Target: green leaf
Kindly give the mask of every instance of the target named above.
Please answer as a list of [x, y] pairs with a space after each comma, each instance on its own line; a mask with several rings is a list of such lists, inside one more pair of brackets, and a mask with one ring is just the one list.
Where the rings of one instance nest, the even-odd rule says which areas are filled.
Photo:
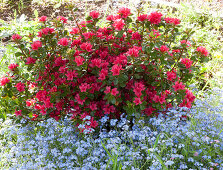
[[111, 101], [112, 104], [115, 104], [116, 102], [116, 100], [114, 96], [112, 96]]
[[73, 21], [75, 19], [72, 17], [68, 17], [68, 20]]
[[54, 8], [55, 9], [60, 7], [61, 5], [61, 3], [57, 3], [59, 4], [56, 4], [53, 6]]
[[86, 25], [88, 28], [93, 29], [93, 25], [91, 24], [86, 24]]
[[56, 96], [55, 95], [51, 95], [50, 101], [51, 103], [55, 103], [56, 99]]
[[161, 134], [160, 133], [157, 137], [153, 147], [153, 149], [155, 149], [158, 143], [159, 139], [159, 138]]
[[129, 16], [126, 21], [128, 22], [126, 23], [131, 23], [132, 21], [132, 20]]
[[159, 161], [161, 165], [162, 165], [165, 170], [169, 170], [168, 169], [165, 165], [161, 157], [155, 152], [154, 153]]
[[92, 18], [93, 17], [89, 16], [85, 19], [88, 21], [92, 19]]
[[35, 17], [38, 18], [38, 12], [35, 8], [34, 13]]
[[123, 36], [124, 30], [120, 30], [122, 31], [119, 31], [117, 35], [116, 36], [116, 37], [121, 38]]
[[140, 107], [141, 110], [145, 110], [146, 108], [146, 106], [141, 104]]
[[112, 156], [105, 146], [102, 142], [101, 140], [101, 143], [103, 147], [109, 156], [111, 159], [112, 157]]
[[22, 75], [25, 77], [23, 78], [28, 79], [29, 78], [29, 74], [27, 73], [26, 73]]
[[23, 56], [23, 53], [19, 52], [16, 52], [15, 55], [17, 57]]
[[119, 79], [115, 78], [114, 83], [114, 85], [117, 85], [118, 84], [118, 80]]
[[141, 114], [137, 112], [137, 113], [134, 114], [137, 119], [139, 119], [141, 116]]
[[79, 11], [78, 10], [77, 6], [76, 8], [73, 9], [73, 12]]

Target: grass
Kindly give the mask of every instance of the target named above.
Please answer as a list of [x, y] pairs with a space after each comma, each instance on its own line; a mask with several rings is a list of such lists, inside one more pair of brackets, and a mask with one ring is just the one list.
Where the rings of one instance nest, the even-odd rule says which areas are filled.
[[[212, 54], [212, 60], [201, 68], [201, 75], [191, 81], [196, 86], [192, 90], [197, 94], [196, 105], [191, 109], [181, 108], [183, 109], [176, 108], [169, 111], [168, 118], [162, 117], [152, 118], [148, 121], [141, 120], [134, 124], [133, 130], [129, 130], [129, 123], [125, 116], [119, 121], [109, 120], [105, 116], [100, 120], [102, 125], [108, 122], [116, 128], [108, 133], [102, 126], [99, 134], [92, 133], [85, 135], [80, 135], [75, 132], [75, 128], [69, 119], [57, 122], [51, 119], [37, 123], [35, 122], [27, 124], [24, 119], [19, 122], [12, 121], [9, 114], [5, 121], [1, 120], [0, 131], [0, 168], [3, 169], [76, 169], [80, 168], [85, 169], [187, 169], [223, 169], [223, 109], [223, 95], [221, 82], [223, 77], [217, 73], [222, 73], [222, 43], [217, 40], [219, 33], [218, 18], [212, 18], [212, 16], [205, 22], [207, 26], [203, 27], [199, 24], [201, 14], [191, 13], [189, 9], [185, 10], [181, 9], [178, 13], [168, 15], [175, 16], [184, 17], [182, 24], [184, 27], [193, 26], [195, 31], [194, 38], [202, 45], [207, 45]], [[36, 29], [36, 22], [19, 18], [8, 24], [1, 20], [3, 27], [0, 32], [1, 36], [13, 34], [15, 31], [23, 35]], [[6, 45], [1, 43], [0, 49], [4, 49], [3, 55], [0, 52], [0, 74], [3, 74], [7, 69], [7, 62], [19, 62], [14, 55], [16, 51], [10, 42]], [[182, 116], [188, 114], [188, 119], [182, 120]], [[201, 81], [205, 84], [201, 88]], [[216, 31], [210, 33], [211, 29]], [[212, 78], [206, 75], [212, 75]]]

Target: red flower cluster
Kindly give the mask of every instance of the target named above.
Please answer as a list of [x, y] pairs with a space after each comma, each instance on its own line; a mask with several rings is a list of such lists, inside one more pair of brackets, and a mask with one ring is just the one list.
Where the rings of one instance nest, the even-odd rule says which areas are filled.
[[66, 38], [61, 38], [58, 43], [58, 45], [67, 46], [69, 42], [70, 41]]
[[37, 36], [39, 37], [43, 37], [41, 36], [51, 34], [55, 31], [54, 28], [49, 28], [45, 27], [47, 28], [41, 29], [41, 31], [39, 31]]
[[92, 51], [92, 45], [89, 43], [82, 43], [80, 47], [81, 49], [85, 51], [90, 52]]
[[20, 65], [13, 63], [8, 66], [9, 70], [14, 71], [15, 71], [15, 69]]
[[93, 12], [90, 12], [90, 16], [94, 19], [97, 19], [99, 16], [100, 15], [99, 12], [95, 11], [91, 11]]
[[126, 8], [122, 7], [124, 8], [120, 8], [118, 11], [118, 14], [120, 14], [122, 18], [126, 18], [131, 14], [130, 9]]
[[58, 16], [57, 19], [58, 20], [64, 22], [62, 23], [67, 23], [67, 19], [66, 18], [62, 16]]
[[184, 97], [183, 102], [179, 104], [180, 107], [184, 107], [191, 108], [192, 104], [195, 99], [195, 97], [192, 92], [187, 89], [186, 90], [186, 95], [184, 96], [185, 98]]
[[[191, 68], [194, 58], [186, 58], [188, 48], [183, 48], [176, 43], [172, 43], [172, 39], [166, 38], [171, 32], [165, 32], [165, 25], [174, 28], [181, 22], [175, 18], [168, 18], [162, 19], [162, 14], [158, 12], [152, 12], [150, 15], [144, 14], [139, 15], [136, 22], [138, 24], [132, 23], [133, 27], [130, 29], [131, 20], [129, 18], [132, 12], [127, 8], [122, 8], [118, 11], [118, 15], [111, 15], [107, 16], [108, 25], [100, 29], [96, 24], [100, 15], [97, 11], [90, 12], [90, 20], [81, 22], [69, 32], [63, 29], [64, 26], [59, 21], [66, 23], [67, 19], [61, 16], [57, 17], [57, 21], [52, 26], [45, 16], [39, 18], [41, 28], [37, 36], [38, 40], [32, 42], [31, 47], [20, 45], [20, 41], [15, 41], [24, 53], [22, 58], [31, 70], [29, 80], [22, 79], [22, 81], [12, 77], [8, 78], [4, 77], [0, 79], [1, 88], [7, 89], [5, 86], [8, 82], [17, 94], [21, 92], [22, 99], [25, 101], [25, 106], [19, 105], [15, 111], [16, 116], [35, 110], [32, 120], [51, 117], [57, 120], [69, 113], [78, 126], [81, 122], [86, 122], [86, 116], [92, 116], [88, 120], [87, 128], [98, 126], [97, 120], [106, 114], [111, 118], [118, 118], [124, 111], [128, 114], [137, 113], [142, 113], [148, 116], [156, 114], [159, 110], [171, 107], [174, 103], [167, 100], [181, 94], [181, 101], [175, 104], [182, 106], [190, 107], [194, 100], [193, 94], [185, 88], [185, 79], [181, 79], [178, 75], [185, 75], [191, 73], [181, 71]], [[195, 56], [200, 54], [207, 56], [207, 51], [202, 47], [198, 47]], [[8, 68], [16, 73], [17, 64], [11, 64]], [[177, 29], [173, 29], [173, 37], [179, 35]], [[182, 40], [180, 44], [187, 44], [189, 47], [189, 41]], [[16, 35], [13, 40], [20, 39], [20, 35]], [[181, 61], [185, 66], [179, 64]], [[177, 93], [180, 89], [182, 93]], [[144, 33], [140, 31], [144, 29]]]
[[175, 78], [176, 80], [176, 72], [174, 71], [169, 72], [171, 71], [167, 71], [167, 80], [174, 81]]
[[22, 39], [22, 35], [21, 37], [19, 34], [16, 34], [12, 35], [12, 40], [14, 41]]
[[160, 48], [160, 51], [163, 52], [161, 53], [168, 52], [169, 48], [165, 45], [162, 45]]
[[178, 80], [177, 82], [176, 80], [175, 85], [171, 86], [174, 88], [174, 91], [177, 91], [182, 89], [183, 90], [185, 89], [185, 85], [183, 85], [181, 81], [180, 84]]
[[148, 19], [148, 15], [146, 14], [142, 14], [138, 16], [137, 19], [138, 20], [142, 22], [147, 20]]
[[119, 31], [123, 29], [124, 25], [125, 25], [124, 20], [120, 19], [118, 19], [114, 21], [113, 27], [117, 30], [119, 30]]
[[15, 108], [15, 113], [16, 117], [19, 116], [23, 115], [22, 114], [22, 111], [21, 110], [17, 111]]
[[37, 40], [38, 41], [34, 41], [32, 45], [31, 43], [31, 46], [33, 50], [38, 50], [41, 46], [42, 48], [42, 42]]
[[152, 22], [151, 23], [151, 24], [155, 24], [158, 25], [161, 21], [162, 14], [158, 12], [152, 12], [148, 17], [148, 21]]
[[188, 70], [191, 66], [193, 62], [194, 61], [189, 60], [191, 59], [186, 58], [182, 58], [181, 61], [185, 66]]
[[121, 70], [123, 70], [121, 65], [116, 64], [112, 67], [111, 71], [113, 74], [111, 75], [115, 76], [118, 76], [119, 75]]
[[176, 18], [170, 18], [168, 17], [163, 20], [167, 21], [165, 22], [168, 23], [176, 25], [179, 25], [180, 24], [180, 20]]
[[42, 16], [39, 18], [39, 22], [45, 22], [47, 20], [47, 16]]
[[207, 49], [201, 46], [197, 48], [197, 51], [201, 53], [202, 55], [207, 56], [208, 56], [209, 53]]
[[180, 43], [183, 44], [187, 44], [187, 47], [191, 46], [191, 43], [190, 42], [185, 40], [181, 40]]
[[0, 84], [1, 86], [5, 86], [6, 84], [10, 82], [10, 79], [7, 77], [2, 77], [0, 80]]
[[35, 64], [36, 60], [36, 59], [31, 58], [33, 57], [27, 57], [26, 62], [25, 64], [29, 65], [30, 64]]
[[25, 84], [20, 82], [15, 85], [15, 86], [19, 92], [21, 92], [25, 91]]

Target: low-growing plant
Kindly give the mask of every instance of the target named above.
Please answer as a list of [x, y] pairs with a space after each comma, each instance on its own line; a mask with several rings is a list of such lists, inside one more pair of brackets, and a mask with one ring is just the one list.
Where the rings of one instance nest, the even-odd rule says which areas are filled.
[[[56, 19], [49, 21], [46, 16], [39, 17], [40, 27], [39, 32], [28, 35], [29, 41], [23, 41], [24, 38], [18, 34], [14, 34], [12, 38], [20, 52], [15, 54], [27, 65], [28, 73], [22, 73], [18, 64], [13, 63], [8, 66], [10, 72], [2, 78], [0, 82], [2, 94], [2, 97], [12, 98], [11, 105], [15, 110], [15, 115], [19, 117], [34, 121], [40, 121], [51, 117], [57, 120], [69, 114], [75, 125], [80, 127], [80, 131], [89, 130], [98, 126], [98, 120], [105, 115], [109, 115], [110, 118], [120, 118], [121, 113], [126, 113], [132, 122], [133, 116], [137, 119], [143, 116], [149, 117], [156, 115], [161, 112], [165, 113], [166, 109], [175, 106], [186, 107], [190, 108], [194, 101], [195, 97], [191, 91], [187, 89], [188, 82], [193, 76], [201, 65], [208, 60], [209, 53], [203, 46], [199, 46], [189, 38], [193, 33], [190, 29], [180, 32], [178, 28], [180, 27], [180, 19], [165, 17], [159, 12], [153, 12], [149, 14], [138, 14], [137, 20], [133, 21], [131, 17], [131, 11], [127, 8], [120, 8], [117, 15], [110, 15], [106, 18], [108, 22], [106, 27], [102, 28], [96, 24], [100, 19], [100, 14], [95, 11], [90, 12], [85, 21], [79, 23], [72, 11], [73, 16], [68, 19], [77, 23], [70, 31], [65, 28], [65, 24], [69, 21], [64, 17], [59, 15]], [[81, 126], [86, 116], [91, 116], [90, 122], [84, 126]], [[182, 37], [180, 42], [175, 41], [178, 36]]]
[[[171, 109], [166, 113], [168, 117], [164, 115], [160, 115], [147, 121], [142, 120], [135, 123], [131, 131], [125, 114], [121, 115], [121, 120], [113, 119], [110, 120], [110, 125], [117, 128], [108, 132], [100, 126], [100, 131], [96, 139], [91, 133], [84, 136], [80, 136], [79, 132], [75, 132], [76, 127], [70, 123], [73, 121], [66, 117], [58, 122], [51, 118], [42, 122], [30, 122], [25, 126], [22, 125], [28, 121], [22, 118], [20, 124], [14, 124], [12, 120], [8, 119], [0, 124], [0, 168], [3, 169], [96, 169], [191, 169], [223, 169], [223, 128], [222, 130], [223, 119], [222, 115], [223, 111], [223, 102], [222, 97], [223, 91], [220, 89], [214, 89], [209, 96], [207, 93], [204, 100], [195, 99], [195, 105], [190, 108], [179, 108]], [[105, 115], [99, 121], [102, 125], [109, 121], [109, 117]], [[182, 120], [181, 116], [189, 115], [190, 120]], [[84, 120], [88, 121], [92, 118], [88, 116]], [[219, 102], [215, 103], [218, 99]]]

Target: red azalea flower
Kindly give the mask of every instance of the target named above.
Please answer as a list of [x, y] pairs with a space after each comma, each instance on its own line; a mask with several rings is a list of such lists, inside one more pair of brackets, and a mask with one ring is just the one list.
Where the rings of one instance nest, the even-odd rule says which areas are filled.
[[138, 57], [139, 55], [139, 51], [142, 50], [141, 47], [134, 46], [133, 48], [130, 48], [126, 54], [129, 56]]
[[67, 80], [71, 80], [72, 81], [76, 76], [77, 78], [77, 75], [76, 70], [69, 70], [71, 71], [67, 71], [66, 76], [67, 76]]
[[153, 12], [148, 16], [148, 20], [152, 23], [150, 24], [156, 24], [156, 25], [160, 23], [161, 21], [162, 14], [158, 12]]
[[75, 63], [76, 61], [77, 66], [79, 66], [83, 64], [83, 60], [84, 61], [86, 60], [84, 58], [80, 56], [76, 56], [75, 59]]
[[39, 116], [37, 114], [33, 114], [33, 118], [30, 120], [34, 120]]
[[12, 35], [12, 40], [14, 41], [22, 39], [22, 35], [21, 37], [19, 34], [16, 34]]
[[15, 85], [15, 86], [19, 92], [21, 92], [25, 91], [25, 84], [20, 82]]
[[207, 56], [208, 56], [209, 53], [207, 49], [201, 46], [197, 48], [197, 51], [201, 53], [202, 55]]
[[75, 97], [76, 100], [78, 104], [83, 105], [83, 104], [85, 101], [85, 99], [82, 100], [79, 95], [78, 93]]
[[176, 84], [172, 86], [174, 89], [174, 91], [177, 91], [181, 89], [184, 90], [185, 89], [185, 85], [183, 85], [181, 81], [180, 84], [177, 80], [175, 83]]
[[96, 128], [98, 125], [97, 120], [96, 122], [92, 116], [90, 122], [91, 122], [90, 126], [94, 128]]
[[122, 70], [123, 70], [121, 65], [119, 65], [115, 64], [114, 66], [113, 64], [113, 68], [112, 66], [111, 72], [113, 72], [113, 76], [119, 75], [121, 69]]
[[111, 92], [111, 87], [109, 86], [107, 86], [105, 91], [103, 92], [107, 94]]
[[99, 16], [100, 15], [99, 12], [95, 11], [91, 11], [93, 12], [90, 12], [90, 16], [94, 19], [97, 19]]
[[174, 81], [172, 80], [176, 79], [176, 72], [174, 71], [169, 72], [171, 71], [167, 71], [167, 80]]
[[88, 88], [89, 90], [90, 86], [90, 85], [86, 83], [82, 83], [79, 87], [81, 92], [86, 92]]
[[142, 14], [138, 16], [137, 19], [138, 20], [142, 22], [146, 20], [148, 17], [148, 15], [146, 14]]
[[61, 38], [58, 43], [58, 45], [67, 46], [69, 42], [70, 41], [66, 38]]
[[114, 88], [111, 90], [111, 94], [114, 96], [115, 96], [120, 92], [116, 89], [118, 88]]
[[8, 68], [12, 71], [13, 71], [20, 65], [13, 63], [9, 65]]
[[34, 41], [33, 44], [31, 44], [32, 49], [34, 50], [38, 50], [38, 48], [42, 47], [42, 45], [41, 41]]
[[120, 8], [118, 11], [118, 14], [120, 14], [122, 18], [126, 18], [131, 14], [130, 9], [126, 8], [122, 7], [124, 8]]
[[134, 32], [136, 33], [133, 33], [131, 39], [134, 40], [141, 40], [141, 36], [138, 32]]
[[79, 28], [72, 28], [72, 32], [71, 30], [70, 34], [78, 34], [79, 32]]
[[114, 21], [113, 26], [115, 29], [119, 31], [123, 29], [124, 25], [125, 25], [124, 20], [120, 19], [118, 19]]
[[94, 103], [91, 102], [89, 106], [89, 107], [92, 111], [97, 110], [97, 105], [98, 104]]
[[142, 103], [141, 99], [136, 97], [133, 102], [137, 105], [142, 104]]
[[0, 80], [0, 85], [3, 86], [10, 82], [10, 79], [7, 77], [2, 77]]
[[182, 58], [181, 61], [183, 63], [188, 70], [191, 66], [192, 65], [193, 61], [187, 58]]
[[85, 32], [87, 33], [83, 33], [83, 37], [84, 36], [86, 40], [91, 39], [95, 34], [91, 32]]
[[183, 44], [187, 44], [187, 47], [191, 46], [191, 43], [190, 42], [185, 40], [181, 40], [180, 43]]
[[58, 20], [64, 22], [62, 23], [67, 23], [67, 19], [66, 18], [62, 16], [58, 16], [57, 19]]
[[168, 23], [176, 25], [179, 25], [180, 23], [180, 19], [174, 18], [170, 18], [168, 17], [163, 20], [167, 21], [165, 22]]
[[163, 52], [161, 53], [168, 52], [169, 48], [167, 46], [163, 45], [160, 47], [160, 51]]
[[42, 16], [39, 18], [39, 22], [45, 22], [47, 20], [47, 16]]
[[31, 58], [33, 57], [27, 57], [26, 61], [28, 62], [24, 63], [28, 65], [29, 64], [35, 64], [36, 60], [36, 59]]
[[15, 113], [16, 117], [19, 116], [23, 115], [22, 114], [22, 111], [21, 110], [17, 111], [15, 108]]
[[151, 107], [149, 107], [144, 110], [143, 110], [145, 115], [150, 116], [154, 110], [157, 110], [155, 109], [150, 106]]
[[34, 99], [30, 99], [32, 100], [28, 99], [26, 102], [26, 106], [28, 107], [33, 106], [36, 102], [36, 100]]
[[87, 50], [85, 51], [91, 52], [92, 51], [92, 47], [91, 43], [89, 43], [85, 42], [87, 43], [82, 43], [80, 46], [80, 48], [83, 50]]

